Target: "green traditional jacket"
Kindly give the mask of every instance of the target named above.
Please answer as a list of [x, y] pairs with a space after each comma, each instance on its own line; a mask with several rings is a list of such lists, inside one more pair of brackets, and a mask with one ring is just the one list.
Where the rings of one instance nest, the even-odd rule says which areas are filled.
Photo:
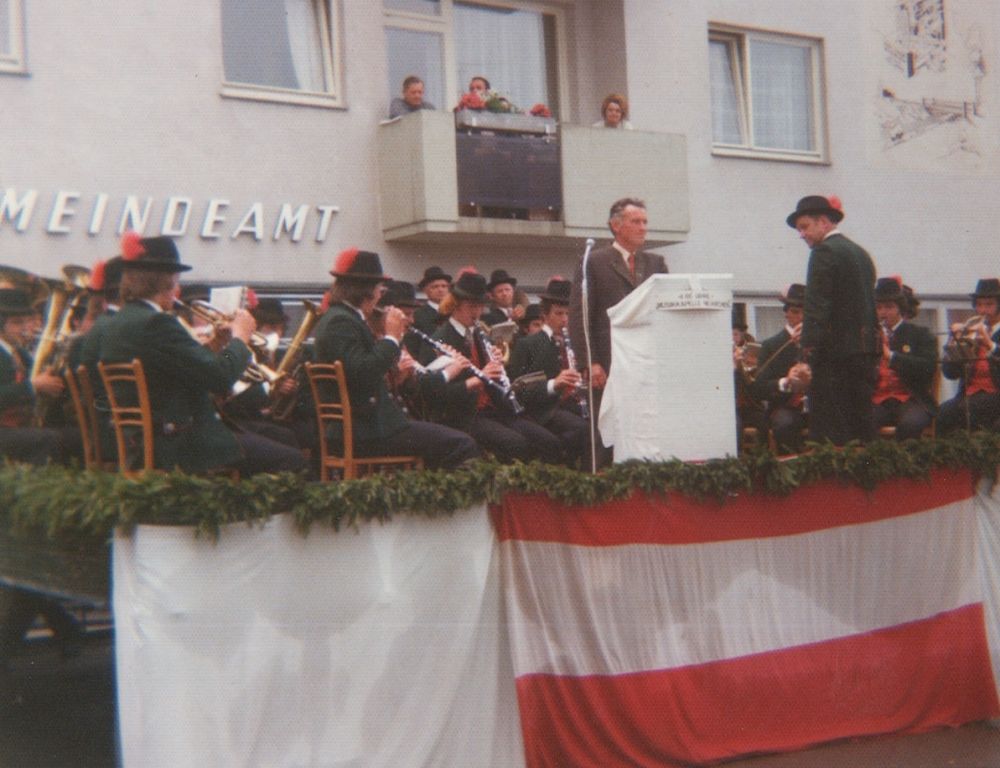
[[233, 339], [218, 355], [199, 344], [173, 315], [157, 311], [145, 301], [127, 303], [106, 325], [100, 339], [99, 357], [103, 363], [118, 363], [141, 359], [145, 371], [154, 421], [154, 442], [155, 466], [159, 469], [179, 468], [193, 473], [236, 463], [242, 455], [234, 434], [221, 420], [211, 395], [226, 395], [250, 362], [251, 352], [241, 340]]

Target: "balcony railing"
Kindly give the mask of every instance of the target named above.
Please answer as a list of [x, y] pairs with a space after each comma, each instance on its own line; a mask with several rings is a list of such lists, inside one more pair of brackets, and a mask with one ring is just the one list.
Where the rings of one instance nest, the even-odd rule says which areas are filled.
[[379, 126], [379, 182], [382, 233], [388, 241], [430, 243], [475, 242], [488, 235], [494, 243], [532, 249], [576, 249], [583, 238], [608, 236], [607, 215], [611, 201], [627, 196], [645, 199], [649, 218], [648, 245], [662, 245], [685, 240], [689, 229], [689, 195], [685, 137], [676, 134], [603, 129], [535, 121], [530, 127], [509, 119], [497, 126], [484, 114], [475, 126], [446, 112], [420, 111]]

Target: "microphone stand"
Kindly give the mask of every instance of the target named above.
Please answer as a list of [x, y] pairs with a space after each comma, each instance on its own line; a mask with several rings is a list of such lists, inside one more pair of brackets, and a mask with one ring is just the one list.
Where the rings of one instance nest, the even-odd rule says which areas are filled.
[[591, 466], [592, 475], [597, 473], [596, 440], [596, 423], [598, 415], [594, 407], [592, 373], [592, 355], [590, 335], [590, 321], [588, 283], [588, 275], [589, 257], [596, 240], [592, 238], [587, 238], [582, 264], [581, 294], [584, 338], [587, 367], [587, 393], [589, 409], [589, 427]]

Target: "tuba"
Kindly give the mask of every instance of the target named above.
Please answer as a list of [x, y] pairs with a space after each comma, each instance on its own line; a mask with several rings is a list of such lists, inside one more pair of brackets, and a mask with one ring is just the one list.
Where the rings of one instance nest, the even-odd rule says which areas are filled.
[[[303, 300], [305, 313], [299, 327], [291, 341], [288, 348], [274, 372], [278, 381], [289, 376], [297, 378], [302, 369], [304, 345], [320, 316], [318, 308], [310, 300]], [[290, 417], [298, 399], [298, 393], [283, 394], [279, 392], [277, 387], [272, 386], [269, 396], [269, 405], [271, 417], [279, 421], [285, 421]]]

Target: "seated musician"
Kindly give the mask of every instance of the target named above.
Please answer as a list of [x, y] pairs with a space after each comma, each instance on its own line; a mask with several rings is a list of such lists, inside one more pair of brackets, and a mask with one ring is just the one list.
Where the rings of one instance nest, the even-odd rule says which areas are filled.
[[518, 341], [523, 338], [531, 335], [541, 330], [544, 323], [540, 304], [536, 303], [531, 303], [526, 307], [524, 316], [518, 322], [519, 329], [517, 337]]
[[248, 432], [234, 432], [222, 421], [213, 400], [213, 396], [225, 396], [251, 363], [252, 353], [247, 345], [256, 324], [247, 310], [236, 311], [226, 329], [232, 337], [217, 354], [196, 341], [175, 316], [168, 313], [178, 292], [178, 275], [191, 267], [181, 263], [175, 243], [168, 237], [142, 238], [132, 231], [122, 238], [123, 273], [121, 287], [123, 307], [108, 323], [100, 342], [100, 361], [119, 364], [138, 358], [144, 366], [154, 424], [154, 459], [156, 468], [199, 472], [217, 468], [236, 468], [243, 474], [302, 470], [307, 467], [300, 451]]
[[[550, 432], [518, 411], [521, 407], [510, 394], [508, 378], [498, 355], [492, 354], [484, 333], [478, 324], [487, 299], [487, 282], [485, 277], [470, 269], [463, 272], [452, 286], [450, 296], [453, 306], [449, 319], [434, 335], [434, 339], [453, 348], [470, 360], [482, 376], [476, 376], [472, 370], [466, 370], [447, 385], [442, 418], [444, 422], [471, 435], [480, 447], [494, 454], [502, 461], [520, 460], [525, 462], [535, 459], [556, 464], [563, 459], [560, 441]], [[434, 352], [426, 346], [420, 361], [426, 365], [434, 358]], [[488, 385], [484, 379], [495, 383]]]
[[525, 311], [525, 306], [517, 301], [516, 294], [517, 280], [501, 268], [492, 272], [487, 286], [491, 302], [489, 309], [482, 315], [482, 321], [490, 326], [509, 321], [518, 321], [523, 318]]
[[[394, 307], [386, 308], [383, 318], [383, 337], [377, 340], [369, 324], [379, 296], [378, 286], [390, 278], [383, 274], [379, 254], [351, 248], [338, 254], [331, 272], [335, 279], [330, 291], [331, 304], [318, 323], [315, 334], [315, 358], [318, 363], [343, 362], [352, 411], [355, 451], [360, 456], [416, 455], [421, 457], [429, 468], [455, 468], [479, 456], [475, 442], [462, 432], [442, 425], [409, 419], [388, 391], [386, 376], [401, 357], [401, 342], [408, 323], [402, 311]], [[331, 440], [343, 440], [341, 435], [331, 434]]]
[[952, 334], [961, 342], [957, 346], [953, 340], [946, 345], [942, 371], [945, 378], [961, 381], [957, 396], [941, 404], [936, 425], [937, 434], [944, 435], [959, 429], [996, 429], [1000, 418], [1000, 316], [1000, 279], [989, 278], [979, 280], [971, 296], [976, 315], [969, 325], [957, 324], [952, 327]]
[[875, 289], [876, 310], [882, 329], [882, 352], [879, 369], [879, 377], [873, 397], [875, 428], [894, 426], [896, 439], [920, 438], [925, 428], [930, 426], [936, 406], [931, 390], [938, 360], [936, 340], [930, 331], [905, 319], [916, 299], [908, 296], [899, 277], [878, 278]]
[[801, 364], [801, 349], [799, 345], [803, 316], [805, 289], [803, 284], [793, 283], [781, 295], [786, 324], [779, 333], [764, 340], [761, 345], [755, 379], [747, 390], [756, 399], [767, 402], [767, 421], [779, 453], [794, 453], [800, 450], [803, 442], [802, 433], [807, 424], [804, 408], [804, 400], [807, 384]]
[[63, 459], [64, 439], [60, 430], [33, 426], [37, 392], [52, 397], [61, 396], [65, 388], [62, 378], [46, 371], [39, 372], [35, 377], [31, 377], [33, 359], [27, 348], [31, 345], [36, 324], [36, 311], [27, 292], [17, 288], [0, 288], [0, 457], [39, 465]]
[[539, 331], [522, 339], [514, 346], [508, 368], [510, 377], [515, 378], [538, 372], [544, 374], [539, 381], [520, 391], [519, 396], [528, 414], [536, 421], [559, 438], [567, 460], [571, 466], [586, 454], [589, 431], [589, 423], [585, 415], [587, 411], [586, 391], [583, 387], [582, 377], [575, 365], [575, 359], [567, 331], [572, 283], [560, 277], [552, 277], [542, 295], [540, 307], [542, 326]]
[[747, 320], [745, 303], [733, 303], [731, 313], [731, 328], [733, 344], [734, 386], [736, 405], [737, 434], [742, 440], [743, 428], [750, 427], [757, 429], [760, 434], [764, 433], [767, 424], [764, 404], [752, 396], [749, 391], [753, 374], [759, 361], [759, 348], [753, 335], [749, 333]]

